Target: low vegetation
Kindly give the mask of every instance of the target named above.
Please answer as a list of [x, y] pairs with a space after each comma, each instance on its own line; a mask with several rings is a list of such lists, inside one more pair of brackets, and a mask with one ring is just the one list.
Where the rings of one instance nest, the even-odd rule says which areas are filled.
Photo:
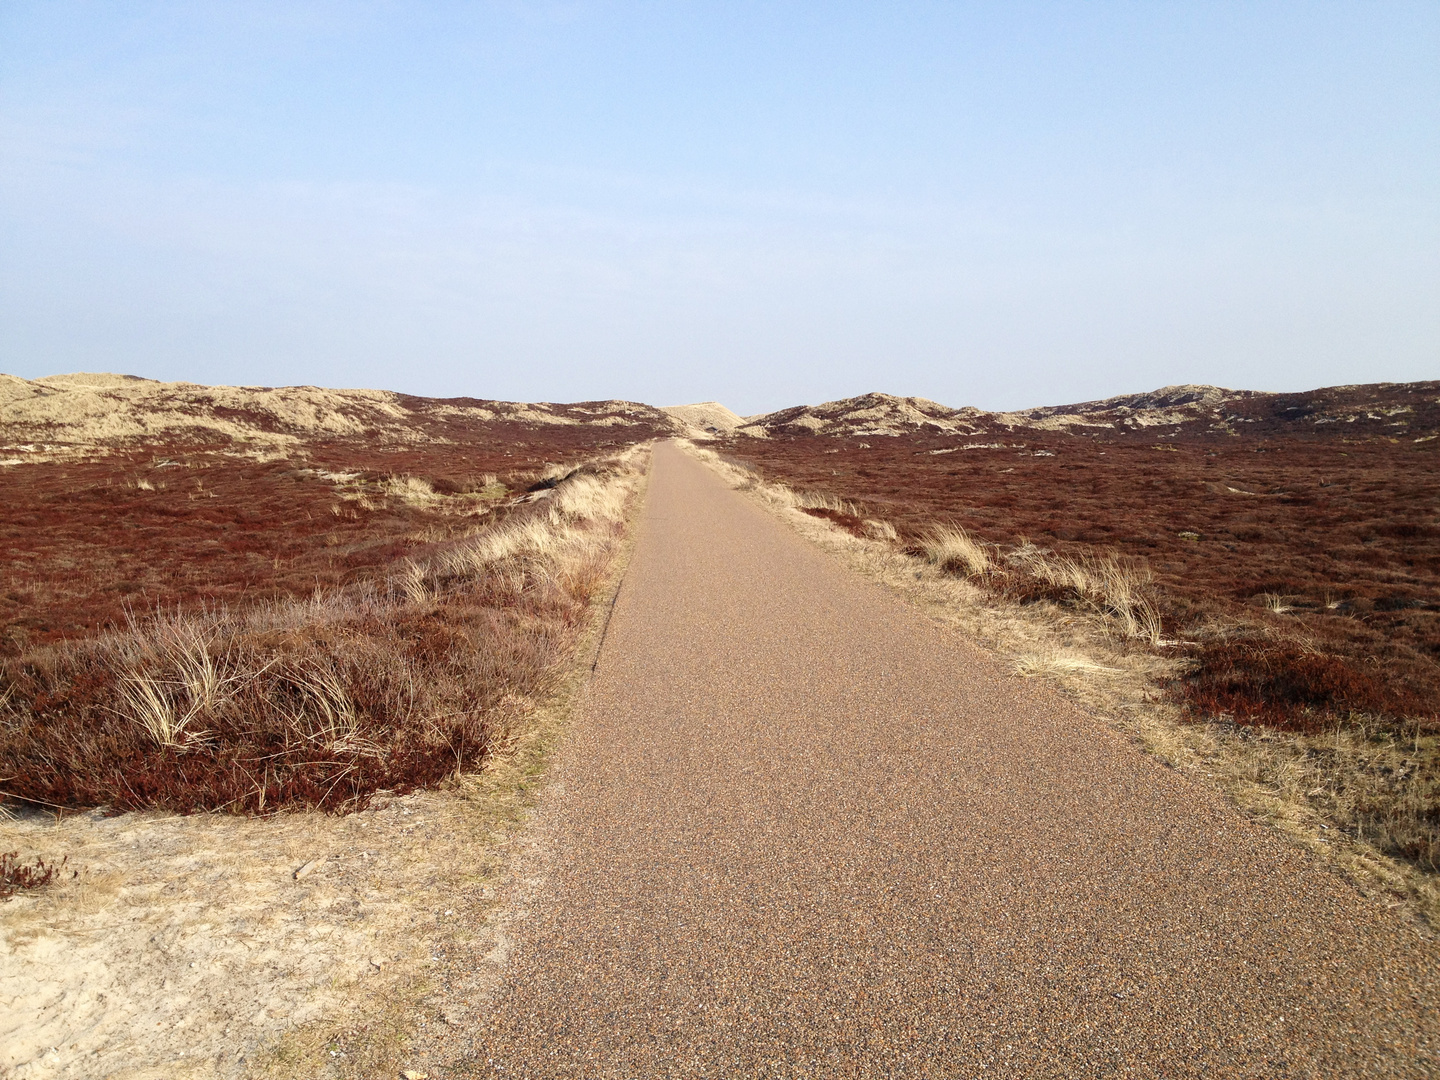
[[984, 577], [992, 570], [991, 552], [962, 527], [941, 525], [930, 528], [920, 536], [918, 546], [930, 563], [946, 571], [957, 572], [976, 577]]
[[42, 859], [22, 860], [18, 851], [0, 853], [0, 900], [8, 899], [21, 890], [35, 889], [50, 884], [64, 864], [64, 860], [59, 864], [48, 864]]
[[[248, 603], [159, 607], [102, 633], [45, 644], [4, 657], [0, 667], [0, 787], [6, 797], [59, 808], [103, 806], [117, 812], [145, 807], [263, 813], [286, 807], [350, 810], [363, 806], [377, 790], [408, 791], [473, 767], [495, 749], [569, 654], [621, 533], [626, 503], [639, 475], [634, 452], [541, 477], [530, 494], [499, 511], [489, 493], [495, 477], [488, 477], [477, 493], [490, 504], [432, 543], [402, 546], [402, 554], [353, 582], [318, 588], [306, 597], [275, 596]], [[434, 484], [387, 480], [386, 497], [430, 502]]]
[[854, 514], [892, 523], [904, 547], [938, 558], [1020, 601], [1100, 608], [1138, 639], [1177, 641], [1190, 663], [1171, 688], [1197, 717], [1221, 716], [1303, 731], [1353, 713], [1374, 717], [1437, 719], [1440, 707], [1440, 477], [1435, 440], [1382, 437], [1349, 438], [1332, 425], [1289, 436], [1279, 426], [1267, 438], [1209, 433], [1167, 439], [1028, 431], [985, 443], [924, 431], [878, 438], [796, 436], [731, 440], [720, 447], [769, 479], [834, 500], [848, 500]]
[[563, 464], [612, 455], [632, 444], [610, 428], [562, 426], [531, 431], [490, 427], [476, 429], [471, 441], [409, 447], [332, 442], [290, 449], [287, 455], [252, 456], [245, 447], [163, 443], [93, 454], [81, 460], [25, 462], [0, 466], [0, 552], [0, 656], [15, 656], [50, 643], [75, 641], [127, 623], [127, 613], [221, 605], [234, 608], [266, 601], [309, 597], [317, 588], [334, 589], [387, 578], [397, 563], [523, 512], [530, 487], [551, 483]]

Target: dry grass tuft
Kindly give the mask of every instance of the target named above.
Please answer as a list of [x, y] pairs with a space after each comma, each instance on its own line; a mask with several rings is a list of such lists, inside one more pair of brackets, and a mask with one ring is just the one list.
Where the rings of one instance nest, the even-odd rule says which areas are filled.
[[887, 521], [872, 519], [864, 519], [863, 523], [865, 536], [870, 539], [885, 542], [894, 542], [899, 538], [894, 526]]
[[974, 577], [982, 577], [991, 571], [991, 559], [985, 545], [978, 541], [962, 527], [955, 525], [945, 525], [932, 527], [919, 538], [919, 545], [929, 563], [947, 571], [957, 572]]
[[838, 498], [828, 493], [811, 491], [791, 491], [790, 495], [793, 507], [803, 510], [821, 510], [851, 517], [860, 517], [860, 512], [854, 504]]
[[1125, 674], [1124, 669], [1099, 664], [1085, 656], [1050, 650], [1019, 654], [1012, 660], [1012, 671], [1023, 678], [1045, 677], [1062, 679], [1073, 676], [1117, 676]]
[[1163, 639], [1163, 624], [1153, 593], [1153, 581], [1147, 569], [1122, 560], [1113, 553], [1062, 556], [1023, 542], [1006, 557], [1007, 564], [1017, 573], [1018, 580], [1008, 584], [1007, 591], [1018, 600], [1045, 599], [1088, 607], [1103, 616], [1126, 638], [1139, 639], [1157, 646]]
[[1283, 614], [1294, 610], [1294, 606], [1284, 597], [1278, 594], [1267, 593], [1262, 594], [1260, 598], [1267, 610], [1274, 614]]
[[420, 477], [408, 476], [391, 476], [383, 485], [383, 490], [386, 495], [409, 503], [424, 504], [431, 502], [438, 497], [431, 483]]

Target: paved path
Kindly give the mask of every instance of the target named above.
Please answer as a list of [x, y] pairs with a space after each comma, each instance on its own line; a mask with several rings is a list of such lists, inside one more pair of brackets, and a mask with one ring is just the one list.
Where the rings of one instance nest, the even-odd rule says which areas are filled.
[[1436, 945], [1276, 839], [1040, 687], [1008, 678], [981, 655], [803, 541], [672, 446], [660, 446], [634, 559], [618, 601], [585, 714], [567, 751], [545, 821], [554, 851], [546, 883], [518, 933], [504, 988], [478, 1034], [485, 1051], [466, 1066], [472, 1075], [622, 1077], [687, 1076], [1230, 1077], [1440, 1075]]

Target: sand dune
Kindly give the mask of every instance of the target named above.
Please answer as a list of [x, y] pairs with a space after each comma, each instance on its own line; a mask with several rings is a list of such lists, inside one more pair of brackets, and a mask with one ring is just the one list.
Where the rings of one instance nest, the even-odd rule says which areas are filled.
[[737, 414], [719, 402], [711, 401], [686, 405], [662, 407], [662, 411], [691, 427], [697, 436], [703, 438], [718, 434], [728, 434], [743, 426], [748, 419]]
[[1414, 428], [1416, 434], [1427, 435], [1434, 431], [1440, 392], [1440, 381], [1332, 387], [1289, 394], [1234, 390], [1204, 385], [1176, 385], [1149, 392], [1074, 404], [995, 412], [970, 407], [953, 408], [923, 398], [874, 393], [749, 417], [733, 431], [747, 436], [816, 435], [859, 437], [923, 433], [966, 436], [1003, 435], [1033, 430], [1080, 434], [1103, 429], [1113, 435], [1134, 435], [1150, 439], [1165, 430], [1233, 434], [1242, 428], [1250, 433], [1329, 434], [1340, 428], [1324, 430], [1326, 425], [1343, 425], [1354, 435], [1357, 425], [1400, 437]]
[[163, 382], [109, 373], [77, 373], [30, 380], [0, 374], [0, 450], [11, 463], [87, 453], [141, 443], [229, 444], [255, 450], [283, 451], [305, 440], [352, 439], [402, 445], [447, 443], [457, 427], [498, 421], [529, 425], [649, 426], [663, 432], [686, 433], [685, 425], [667, 413], [647, 405], [617, 400], [568, 404], [507, 402], [471, 398], [433, 399], [380, 390], [323, 388], [310, 386], [270, 387], [209, 386], [187, 382]]

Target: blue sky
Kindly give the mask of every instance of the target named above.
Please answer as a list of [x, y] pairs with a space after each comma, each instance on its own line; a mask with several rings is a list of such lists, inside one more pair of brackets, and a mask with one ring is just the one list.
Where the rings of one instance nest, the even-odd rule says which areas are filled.
[[1191, 381], [1265, 390], [1440, 377], [1440, 4], [1424, 3], [471, 3], [89, 3], [5, 1], [0, 14], [0, 370], [25, 375], [107, 369], [204, 382], [373, 386], [427, 394], [558, 400], [623, 397], [663, 404], [717, 398], [746, 413], [879, 389], [992, 408], [1061, 403]]

